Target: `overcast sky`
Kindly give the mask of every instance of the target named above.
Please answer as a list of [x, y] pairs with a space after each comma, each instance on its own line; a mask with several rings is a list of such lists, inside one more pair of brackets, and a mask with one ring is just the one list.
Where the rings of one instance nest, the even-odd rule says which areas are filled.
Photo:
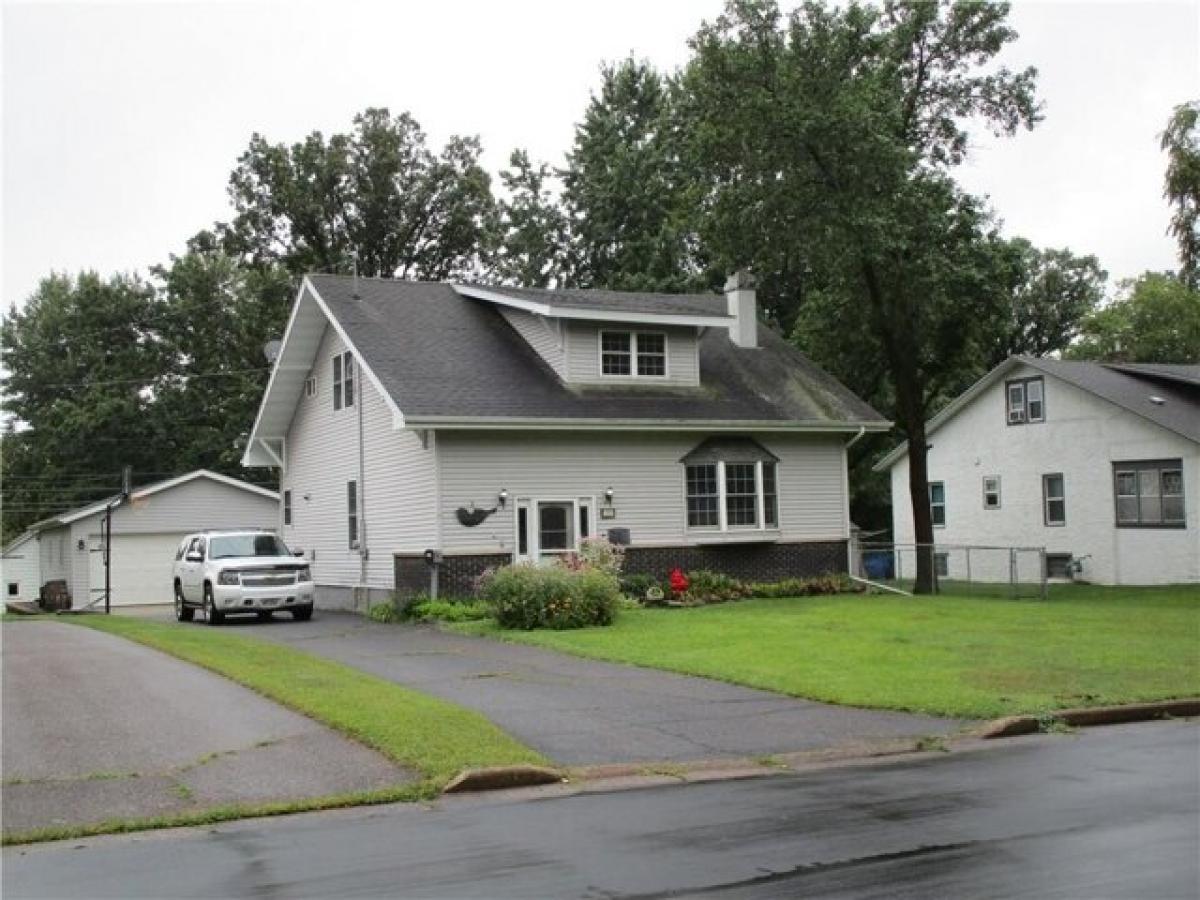
[[[254, 130], [274, 141], [295, 141], [311, 130], [346, 130], [354, 113], [373, 104], [412, 112], [437, 144], [453, 133], [479, 133], [487, 165], [495, 173], [514, 146], [528, 147], [534, 157], [560, 162], [602, 63], [632, 53], [670, 69], [686, 60], [686, 39], [722, 6], [721, 0], [603, 0], [585, 3], [560, 0], [438, 0], [434, 2], [81, 3], [3, 3], [3, 303], [21, 302], [50, 270], [142, 270], [181, 250], [188, 236], [229, 214], [224, 183]], [[989, 194], [1009, 231], [1039, 244], [1095, 253], [1114, 278], [1175, 266], [1173, 243], [1164, 235], [1168, 212], [1161, 195], [1163, 162], [1156, 138], [1172, 105], [1200, 96], [1200, 17], [1197, 2], [1050, 3], [1018, 1], [1012, 19], [1022, 36], [1005, 58], [1012, 67], [1035, 64], [1047, 119], [1038, 129], [1009, 140], [981, 138], [959, 178], [970, 190]]]

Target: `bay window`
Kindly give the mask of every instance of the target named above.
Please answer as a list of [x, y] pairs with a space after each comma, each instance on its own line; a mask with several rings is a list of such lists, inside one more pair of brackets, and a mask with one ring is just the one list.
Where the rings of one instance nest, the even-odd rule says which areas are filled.
[[778, 499], [777, 458], [755, 442], [744, 439], [709, 440], [684, 458], [687, 527], [694, 530], [727, 531], [744, 531], [778, 529]]

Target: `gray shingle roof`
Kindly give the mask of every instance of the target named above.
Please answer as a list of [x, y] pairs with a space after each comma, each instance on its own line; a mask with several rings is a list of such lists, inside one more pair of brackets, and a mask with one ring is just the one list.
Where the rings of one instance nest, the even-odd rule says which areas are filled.
[[725, 296], [712, 294], [677, 294], [597, 290], [520, 288], [467, 285], [468, 287], [506, 296], [519, 300], [547, 305], [550, 309], [664, 313], [728, 318]]
[[1130, 365], [1047, 359], [1022, 358], [1022, 362], [1083, 389], [1194, 441], [1200, 442], [1200, 379], [1190, 382], [1190, 376], [1200, 375], [1200, 366]]
[[[730, 342], [725, 328], [709, 328], [700, 349], [701, 387], [585, 386], [568, 386], [511, 327], [493, 304], [460, 296], [449, 284], [359, 278], [359, 298], [354, 297], [351, 277], [311, 275], [310, 282], [379, 381], [410, 423], [479, 419], [608, 420], [638, 424], [739, 422], [820, 427], [853, 427], [863, 423], [884, 426], [887, 421], [801, 353], [764, 327], [760, 329], [761, 349], [739, 349]], [[723, 308], [723, 297], [705, 298], [706, 305]], [[616, 302], [613, 292], [603, 292], [602, 302]], [[639, 305], [654, 295], [633, 295]]]

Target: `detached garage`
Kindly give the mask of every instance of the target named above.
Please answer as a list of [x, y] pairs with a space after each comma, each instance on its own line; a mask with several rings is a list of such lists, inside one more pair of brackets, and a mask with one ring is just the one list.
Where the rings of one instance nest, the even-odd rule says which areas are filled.
[[103, 559], [103, 524], [107, 505], [116, 503], [112, 513], [111, 565], [111, 605], [130, 605], [172, 602], [172, 569], [177, 548], [186, 534], [204, 529], [253, 528], [279, 530], [279, 501], [277, 492], [205, 470], [201, 470], [134, 490], [126, 501], [115, 498], [65, 513], [35, 525], [31, 532], [40, 548], [41, 569], [37, 587], [53, 580], [65, 580], [71, 595], [71, 607], [78, 609], [103, 599], [105, 577]]

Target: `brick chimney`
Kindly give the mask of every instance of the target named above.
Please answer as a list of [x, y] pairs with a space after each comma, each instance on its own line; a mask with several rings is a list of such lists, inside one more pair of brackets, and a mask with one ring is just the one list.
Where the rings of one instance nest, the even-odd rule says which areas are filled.
[[725, 285], [728, 314], [734, 319], [729, 328], [730, 340], [739, 348], [754, 348], [758, 347], [757, 336], [757, 310], [755, 282], [750, 273], [740, 270], [730, 276]]

